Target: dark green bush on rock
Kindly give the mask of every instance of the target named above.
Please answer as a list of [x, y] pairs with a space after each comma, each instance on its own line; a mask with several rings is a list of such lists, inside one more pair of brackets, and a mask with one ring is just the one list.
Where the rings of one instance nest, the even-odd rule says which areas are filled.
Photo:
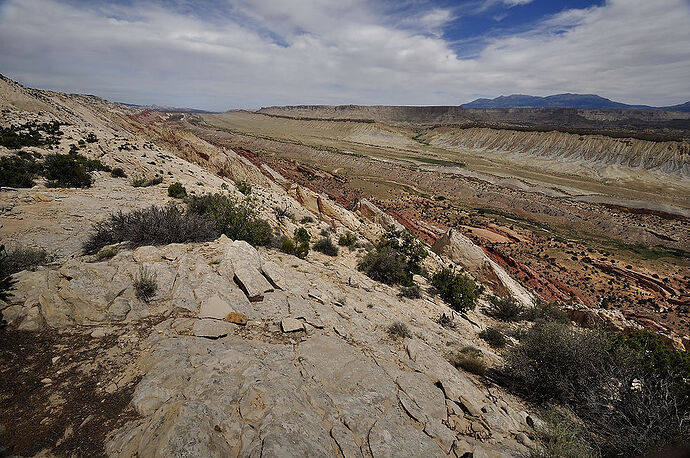
[[19, 188], [29, 188], [35, 186], [34, 177], [42, 171], [42, 166], [31, 156], [23, 157], [17, 156], [5, 156], [0, 158], [0, 186]]
[[185, 187], [179, 182], [176, 182], [168, 186], [168, 195], [169, 197], [178, 198], [183, 198], [187, 196], [187, 192]]
[[391, 285], [398, 284], [404, 286], [413, 286], [412, 275], [421, 271], [420, 263], [427, 255], [426, 249], [414, 236], [411, 232], [398, 230], [390, 227], [387, 232], [381, 237], [374, 250], [366, 254], [358, 265], [358, 269], [374, 280]]
[[480, 291], [473, 279], [466, 275], [462, 274], [455, 274], [451, 269], [443, 269], [432, 276], [431, 283], [436, 289], [440, 297], [453, 309], [457, 311], [462, 312], [473, 309], [476, 305], [477, 299]]
[[490, 304], [487, 310], [488, 315], [503, 321], [518, 321], [522, 319], [526, 310], [524, 306], [511, 296], [500, 297], [496, 296], [492, 296], [489, 300]]
[[206, 195], [191, 197], [188, 201], [188, 212], [209, 218], [214, 224], [218, 234], [224, 234], [234, 240], [243, 240], [255, 246], [263, 245], [269, 245], [273, 236], [273, 230], [269, 223], [261, 219], [257, 215], [255, 203], [249, 199], [238, 201], [231, 197], [220, 194], [206, 194]]
[[493, 327], [489, 327], [479, 333], [479, 337], [484, 340], [493, 348], [502, 348], [506, 346], [507, 342], [506, 338], [501, 332], [501, 331]]
[[92, 160], [78, 154], [55, 154], [46, 156], [43, 163], [43, 175], [48, 180], [47, 187], [70, 187], [81, 188], [90, 187], [94, 181], [89, 172], [96, 171], [106, 171], [110, 173], [111, 169], [97, 160]]
[[519, 344], [507, 352], [503, 380], [528, 399], [543, 404], [558, 403], [568, 407], [584, 422], [593, 440], [604, 456], [638, 456], [657, 451], [666, 446], [688, 445], [690, 430], [687, 414], [690, 410], [690, 393], [687, 354], [671, 348], [657, 337], [647, 333], [613, 336], [597, 329], [580, 329], [564, 323], [539, 321], [521, 339]]
[[313, 246], [313, 249], [329, 256], [333, 257], [338, 255], [338, 247], [333, 243], [332, 239], [328, 236], [320, 238]]
[[111, 176], [115, 178], [124, 178], [127, 176], [123, 169], [119, 167], [114, 167], [111, 172]]

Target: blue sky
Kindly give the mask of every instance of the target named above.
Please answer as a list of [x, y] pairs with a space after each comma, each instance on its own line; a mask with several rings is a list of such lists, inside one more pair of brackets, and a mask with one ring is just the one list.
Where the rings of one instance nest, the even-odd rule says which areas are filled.
[[0, 72], [30, 86], [73, 92], [91, 93], [113, 100], [135, 103], [187, 106], [218, 110], [234, 107], [248, 108], [276, 104], [461, 104], [476, 98], [521, 93], [544, 95], [565, 92], [594, 93], [624, 102], [666, 106], [690, 100], [690, 2], [686, 0], [584, 0], [562, 1], [536, 0], [319, 0], [89, 0], [0, 0]]

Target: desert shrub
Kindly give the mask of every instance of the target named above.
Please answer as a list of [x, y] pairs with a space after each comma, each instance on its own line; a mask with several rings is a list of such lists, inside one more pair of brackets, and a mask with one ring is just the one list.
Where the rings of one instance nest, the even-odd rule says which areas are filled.
[[402, 322], [398, 321], [389, 325], [387, 329], [387, 333], [394, 339], [401, 338], [410, 338], [412, 335], [410, 330], [408, 326]]
[[476, 305], [479, 289], [473, 280], [469, 276], [462, 274], [455, 274], [451, 269], [443, 269], [432, 276], [431, 282], [437, 291], [440, 297], [453, 309], [457, 311], [462, 312], [473, 309]]
[[152, 178], [148, 178], [144, 176], [139, 176], [137, 177], [133, 177], [130, 182], [131, 186], [136, 187], [147, 187], [156, 185], [162, 183], [163, 178], [159, 176], [156, 176]]
[[237, 181], [235, 184], [239, 192], [245, 195], [250, 195], [252, 192], [252, 185], [249, 183], [245, 181]]
[[532, 307], [526, 308], [522, 314], [522, 319], [530, 321], [544, 320], [549, 321], [554, 321], [564, 323], [568, 323], [570, 319], [567, 313], [561, 309], [558, 303], [550, 303], [537, 298], [536, 304]]
[[402, 254], [408, 266], [408, 270], [412, 273], [419, 273], [421, 267], [420, 262], [425, 259], [427, 255], [427, 251], [421, 242], [408, 230], [400, 230], [390, 227], [382, 236], [378, 242], [376, 248], [381, 249], [390, 248]]
[[309, 233], [305, 228], [301, 227], [300, 227], [295, 230], [294, 234], [294, 238], [297, 243], [308, 242], [312, 239]]
[[295, 254], [296, 249], [296, 245], [292, 239], [286, 237], [282, 241], [280, 248], [281, 251], [288, 254]]
[[525, 307], [512, 296], [499, 297], [497, 296], [492, 296], [489, 301], [490, 303], [486, 311], [488, 315], [503, 321], [518, 321], [522, 319], [525, 312]]
[[136, 297], [145, 302], [147, 302], [155, 296], [158, 287], [157, 284], [156, 274], [145, 266], [141, 266], [134, 280], [134, 285]]
[[457, 352], [450, 355], [450, 361], [456, 368], [460, 368], [476, 375], [484, 375], [487, 373], [488, 369], [483, 359], [481, 350], [474, 347], [468, 347], [464, 347]]
[[362, 271], [373, 280], [391, 285], [398, 284], [406, 286], [412, 285], [412, 275], [408, 269], [408, 265], [404, 256], [400, 253], [392, 248], [388, 247], [372, 251], [366, 254], [358, 264], [358, 269]]
[[215, 224], [216, 230], [219, 234], [224, 234], [234, 240], [243, 240], [255, 246], [270, 244], [273, 234], [273, 230], [269, 223], [257, 217], [256, 207], [253, 201], [246, 199], [239, 202], [232, 197], [220, 194], [207, 194], [191, 197], [188, 201], [188, 212], [207, 217]]
[[111, 169], [97, 160], [91, 160], [79, 154], [53, 154], [45, 157], [43, 164], [43, 174], [48, 181], [47, 187], [70, 187], [81, 188], [90, 187], [94, 181], [89, 172], [94, 171], [109, 171]]
[[309, 252], [309, 243], [307, 242], [301, 242], [297, 244], [294, 252], [295, 256], [296, 256], [302, 259], [306, 258]]
[[557, 411], [552, 408], [547, 411], [543, 419], [544, 423], [537, 428], [537, 432], [539, 436], [540, 442], [530, 454], [530, 458], [548, 458], [557, 457], [580, 458], [595, 458], [600, 455], [594, 448], [591, 443], [588, 434], [584, 428], [566, 415]]
[[350, 248], [354, 248], [356, 243], [358, 239], [356, 235], [355, 234], [351, 232], [347, 232], [347, 233], [340, 235], [339, 239], [338, 240], [338, 245], [342, 246], [346, 246]]
[[502, 348], [506, 346], [507, 342], [505, 336], [497, 329], [493, 327], [489, 327], [479, 333], [479, 337], [485, 341], [493, 348]]
[[40, 172], [42, 168], [40, 163], [36, 162], [32, 156], [28, 155], [22, 156], [17, 155], [15, 156], [5, 156], [0, 158], [0, 186], [19, 188], [29, 188], [35, 185], [34, 180], [35, 176]]
[[169, 185], [168, 190], [168, 195], [169, 197], [178, 198], [183, 198], [187, 196], [187, 192], [185, 187], [179, 182], [176, 182]]
[[399, 296], [407, 298], [414, 299], [421, 298], [421, 288], [415, 284], [411, 286], [406, 286], [402, 287], [400, 291]]
[[368, 252], [358, 264], [358, 269], [362, 271], [372, 279], [391, 285], [398, 284], [405, 286], [412, 286], [412, 275], [421, 270], [420, 264], [427, 254], [426, 249], [414, 236], [411, 232], [398, 230], [392, 227], [381, 236], [374, 251]]
[[15, 282], [11, 278], [12, 274], [25, 270], [31, 270], [39, 266], [52, 262], [54, 257], [41, 248], [16, 246], [7, 250], [4, 245], [0, 245], [0, 300], [7, 300], [9, 294]]
[[164, 207], [152, 206], [145, 209], [137, 210], [125, 213], [121, 211], [111, 214], [109, 218], [94, 225], [93, 230], [82, 248], [88, 253], [95, 253], [102, 247], [128, 241], [131, 246], [157, 245], [164, 245], [172, 243], [178, 243], [207, 241], [215, 239], [218, 235], [211, 220], [204, 216], [189, 211], [185, 212], [173, 206]]
[[40, 123], [34, 121], [20, 125], [5, 127], [0, 126], [0, 145], [12, 149], [17, 149], [26, 146], [34, 146], [53, 145], [59, 143], [59, 137], [64, 134], [59, 129], [61, 124], [55, 121]]
[[675, 355], [676, 350], [647, 335], [612, 336], [598, 329], [582, 329], [556, 322], [538, 321], [525, 335], [517, 346], [510, 349], [506, 357], [506, 380], [527, 398], [542, 403], [560, 403], [569, 407], [586, 425], [598, 447], [605, 456], [638, 456], [657, 451], [666, 446], [687, 445], [690, 434], [690, 425], [685, 417], [690, 410], [689, 381], [685, 376], [687, 355]]
[[123, 169], [119, 167], [114, 167], [111, 172], [111, 176], [115, 178], [126, 178], [127, 176]]
[[313, 249], [329, 256], [338, 256], [338, 247], [335, 245], [330, 237], [323, 237], [313, 244]]
[[300, 221], [301, 224], [313, 223], [314, 221], [313, 217], [309, 216], [304, 216]]
[[109, 247], [105, 247], [98, 251], [94, 257], [93, 262], [99, 262], [107, 260], [112, 258], [118, 254], [120, 250], [120, 248], [116, 246]]
[[92, 132], [90, 133], [89, 133], [85, 139], [86, 142], [89, 143], [94, 143], [98, 141], [98, 139], [96, 135]]
[[608, 351], [609, 345], [605, 335], [597, 330], [584, 330], [560, 323], [539, 321], [525, 334], [518, 345], [509, 350], [506, 356], [507, 369], [513, 380], [519, 380], [527, 397], [535, 402], [558, 402], [570, 405], [574, 403], [585, 401], [586, 394], [590, 388], [598, 388], [603, 390], [610, 373], [609, 368], [613, 363], [612, 356]]

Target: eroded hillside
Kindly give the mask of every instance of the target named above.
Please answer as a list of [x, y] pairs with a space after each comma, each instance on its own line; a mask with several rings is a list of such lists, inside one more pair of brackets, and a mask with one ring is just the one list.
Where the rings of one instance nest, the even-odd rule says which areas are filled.
[[[228, 145], [234, 134], [178, 129], [182, 116], [116, 106], [97, 98], [31, 90], [5, 80], [0, 81], [3, 129], [2, 170], [20, 170], [24, 176], [2, 175], [17, 185], [1, 188], [3, 268], [12, 260], [16, 267], [2, 283], [0, 354], [2, 426], [0, 444], [14, 454], [72, 456], [520, 456], [543, 449], [557, 423], [515, 395], [521, 392], [501, 377], [506, 348], [518, 348], [532, 321], [546, 320], [566, 333], [595, 334], [567, 325], [568, 316], [581, 323], [596, 323], [637, 333], [642, 327], [619, 312], [573, 303], [565, 310], [534, 305], [535, 291], [525, 278], [511, 276], [512, 266], [466, 232], [405, 212], [417, 205], [412, 194], [351, 200], [350, 177]], [[654, 450], [680, 431], [670, 417], [668, 428], [632, 445]], [[529, 231], [500, 227], [493, 234], [511, 242], [531, 240]], [[473, 192], [505, 194], [504, 187], [493, 188], [476, 179]], [[661, 328], [665, 340], [681, 348], [687, 341]], [[357, 158], [360, 167], [372, 167], [372, 159], [330, 152], [338, 157]], [[647, 283], [670, 295], [675, 287], [651, 279]], [[264, 148], [277, 148], [275, 139], [250, 137]], [[410, 225], [428, 245], [398, 230]], [[391, 285], [382, 282], [393, 269], [404, 269]], [[596, 441], [606, 447], [621, 447], [610, 435]], [[299, 144], [305, 154], [325, 154]], [[509, 321], [499, 310], [514, 310]]]

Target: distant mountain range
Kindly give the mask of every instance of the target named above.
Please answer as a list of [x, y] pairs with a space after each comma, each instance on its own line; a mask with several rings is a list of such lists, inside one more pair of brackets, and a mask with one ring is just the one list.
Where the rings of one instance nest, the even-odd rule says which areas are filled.
[[678, 105], [666, 107], [655, 107], [644, 105], [630, 105], [613, 101], [609, 99], [592, 94], [576, 94], [567, 93], [543, 97], [535, 96], [514, 94], [509, 96], [502, 96], [492, 99], [483, 98], [477, 99], [469, 103], [461, 105], [462, 108], [495, 109], [500, 108], [568, 108], [591, 109], [629, 109], [658, 110], [690, 112], [690, 102]]

